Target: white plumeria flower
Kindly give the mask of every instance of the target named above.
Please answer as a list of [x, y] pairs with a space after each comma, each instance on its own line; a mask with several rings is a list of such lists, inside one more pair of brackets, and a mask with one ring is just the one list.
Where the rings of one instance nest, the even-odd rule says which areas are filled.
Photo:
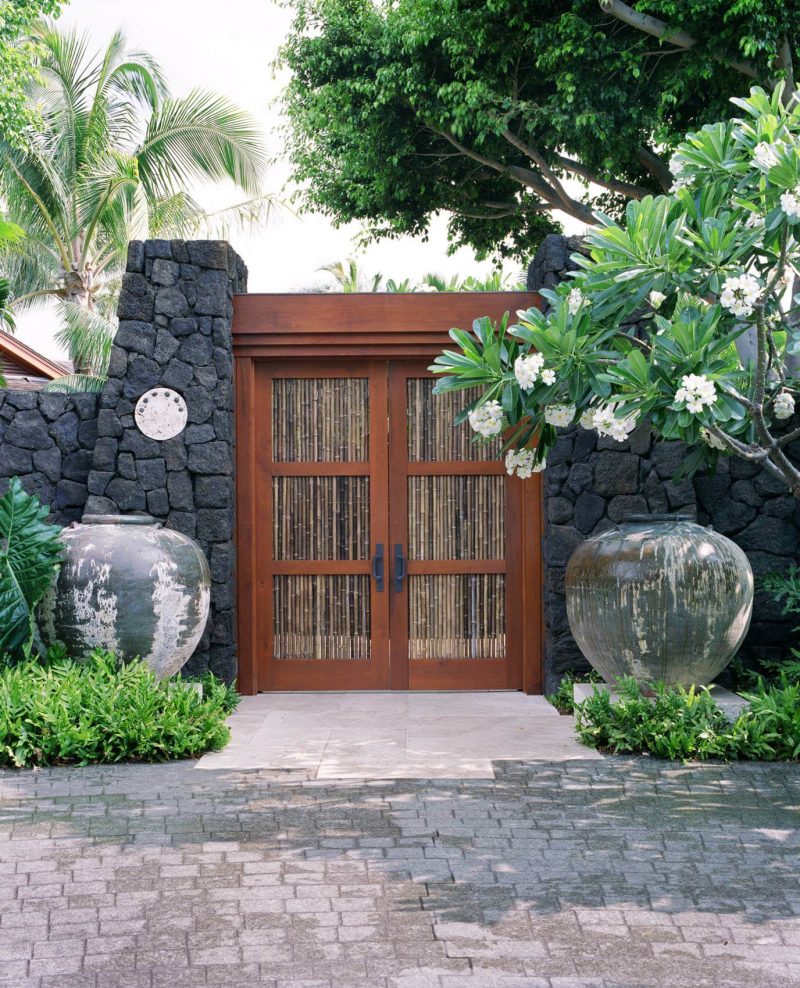
[[596, 409], [592, 407], [588, 407], [581, 415], [579, 420], [580, 426], [587, 430], [595, 428], [594, 419]]
[[544, 357], [542, 354], [534, 353], [519, 356], [515, 361], [514, 366], [514, 374], [521, 390], [526, 391], [531, 390], [535, 385], [544, 363]]
[[528, 479], [535, 473], [542, 472], [545, 468], [545, 464], [544, 460], [536, 464], [534, 451], [525, 449], [517, 451], [510, 450], [505, 457], [505, 465], [507, 472], [511, 477], [515, 475], [523, 479]]
[[754, 147], [753, 159], [753, 163], [764, 169], [768, 169], [778, 164], [779, 160], [778, 153], [781, 148], [781, 144], [771, 144], [767, 142], [761, 142]]
[[588, 302], [591, 300], [586, 299], [580, 289], [578, 287], [571, 289], [567, 297], [568, 311], [569, 309], [570, 314], [576, 314], [583, 302]]
[[550, 386], [554, 384], [556, 379], [556, 374], [554, 370], [550, 369], [546, 369], [541, 372], [540, 377], [544, 384]]
[[668, 167], [671, 174], [677, 177], [684, 171], [687, 163], [679, 158], [677, 154], [673, 154], [669, 160]]
[[693, 182], [693, 177], [686, 175], [678, 175], [673, 182], [669, 189], [670, 193], [675, 194], [681, 190], [681, 189], [690, 187]]
[[773, 407], [776, 419], [785, 420], [790, 418], [794, 415], [795, 407], [795, 401], [793, 396], [787, 391], [781, 391], [773, 401]]
[[781, 209], [788, 216], [794, 218], [800, 217], [800, 185], [793, 190], [784, 192], [780, 197]]
[[704, 427], [700, 428], [700, 435], [703, 441], [710, 447], [719, 450], [725, 450], [726, 448], [725, 444], [715, 435], [708, 429]]
[[622, 418], [616, 417], [616, 404], [608, 404], [596, 410], [593, 417], [593, 424], [599, 435], [609, 437], [618, 442], [624, 442], [637, 425], [638, 416], [634, 413]]
[[761, 288], [756, 278], [748, 274], [744, 274], [727, 278], [723, 285], [723, 290], [719, 300], [721, 305], [737, 317], [746, 317], [752, 314], [756, 302], [761, 292]]
[[572, 423], [576, 412], [576, 405], [553, 404], [545, 406], [544, 413], [545, 423], [558, 427], [565, 427]]
[[652, 308], [657, 309], [662, 305], [666, 298], [665, 294], [656, 290], [654, 290], [649, 293], [648, 299]]
[[682, 376], [681, 386], [676, 393], [675, 402], [684, 402], [687, 410], [694, 414], [702, 413], [704, 406], [712, 406], [716, 400], [716, 387], [713, 381], [709, 381], [705, 375], [697, 375], [691, 374]]
[[473, 430], [486, 438], [491, 438], [499, 434], [504, 426], [503, 412], [499, 402], [495, 399], [484, 403], [469, 413], [468, 420]]
[[745, 221], [745, 228], [750, 229], [762, 228], [765, 224], [765, 218], [756, 212], [749, 212], [746, 220]]

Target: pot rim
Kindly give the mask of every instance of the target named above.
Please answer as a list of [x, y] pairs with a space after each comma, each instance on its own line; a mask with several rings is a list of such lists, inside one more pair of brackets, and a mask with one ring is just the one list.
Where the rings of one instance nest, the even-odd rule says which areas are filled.
[[148, 514], [135, 515], [89, 514], [84, 516], [78, 524], [85, 525], [122, 525], [153, 526], [161, 524], [158, 520]]
[[625, 524], [678, 523], [685, 522], [696, 523], [695, 516], [685, 512], [673, 512], [671, 513], [635, 514], [631, 514], [624, 517], [622, 523]]

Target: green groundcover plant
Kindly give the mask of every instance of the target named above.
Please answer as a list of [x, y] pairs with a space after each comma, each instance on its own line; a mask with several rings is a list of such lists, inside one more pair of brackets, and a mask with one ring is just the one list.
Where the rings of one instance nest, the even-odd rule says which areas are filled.
[[639, 421], [648, 421], [656, 436], [689, 444], [685, 473], [715, 467], [720, 457], [737, 456], [762, 467], [800, 498], [800, 472], [789, 447], [800, 435], [790, 424], [800, 386], [800, 305], [791, 288], [800, 268], [800, 102], [779, 87], [771, 95], [755, 87], [748, 98], [733, 100], [742, 116], [702, 128], [678, 145], [669, 168], [676, 177], [671, 193], [628, 203], [624, 225], [601, 213], [586, 238], [589, 256], [575, 255], [580, 268], [573, 281], [543, 292], [551, 307], [519, 313], [519, 325], [494, 327], [488, 319], [477, 320], [472, 332], [450, 331], [459, 349], [439, 356], [431, 369], [442, 375], [437, 392], [479, 387], [483, 394], [463, 411], [478, 437], [507, 436], [507, 470], [525, 478], [543, 467], [560, 428], [576, 423], [623, 443]]
[[190, 758], [222, 748], [230, 738], [225, 720], [238, 701], [235, 690], [209, 675], [202, 678], [202, 694], [181, 678], [157, 681], [148, 666], [140, 661], [121, 665], [111, 653], [96, 651], [80, 664], [69, 658], [62, 648], [51, 648], [45, 657], [30, 657], [14, 664], [0, 664], [0, 766], [19, 768], [51, 765], [103, 763], [126, 761], [158, 762], [178, 758]]
[[743, 694], [750, 706], [733, 721], [729, 721], [705, 688], [671, 689], [657, 684], [653, 696], [647, 697], [633, 678], [621, 679], [618, 685], [619, 700], [613, 700], [607, 689], [596, 689], [591, 697], [576, 707], [576, 732], [581, 742], [590, 747], [618, 754], [648, 754], [659, 758], [680, 760], [707, 759], [778, 761], [800, 759], [800, 684], [783, 675], [774, 684], [759, 683], [752, 692]]
[[574, 692], [575, 683], [583, 683], [587, 682], [598, 683], [603, 681], [601, 676], [593, 670], [579, 673], [568, 672], [563, 676], [554, 692], [545, 696], [545, 699], [563, 715], [569, 715], [575, 713]]

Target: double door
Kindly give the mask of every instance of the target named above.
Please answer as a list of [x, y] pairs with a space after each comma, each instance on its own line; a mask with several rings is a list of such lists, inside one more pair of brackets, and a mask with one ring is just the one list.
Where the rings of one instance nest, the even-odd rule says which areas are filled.
[[435, 397], [426, 361], [266, 361], [256, 364], [254, 437], [256, 506], [255, 520], [257, 683], [260, 690], [471, 689], [521, 688], [525, 624], [523, 609], [526, 549], [521, 538], [526, 482], [506, 477], [497, 445], [475, 445], [468, 425], [453, 428], [454, 415], [471, 398], [468, 392]]

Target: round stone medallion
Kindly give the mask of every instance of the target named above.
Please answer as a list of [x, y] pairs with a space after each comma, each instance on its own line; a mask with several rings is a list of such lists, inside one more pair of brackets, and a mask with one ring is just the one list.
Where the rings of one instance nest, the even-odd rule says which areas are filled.
[[146, 392], [138, 401], [135, 411], [135, 421], [141, 432], [149, 438], [163, 441], [177, 436], [186, 426], [188, 415], [186, 403], [183, 397], [175, 391], [167, 388], [158, 387]]

